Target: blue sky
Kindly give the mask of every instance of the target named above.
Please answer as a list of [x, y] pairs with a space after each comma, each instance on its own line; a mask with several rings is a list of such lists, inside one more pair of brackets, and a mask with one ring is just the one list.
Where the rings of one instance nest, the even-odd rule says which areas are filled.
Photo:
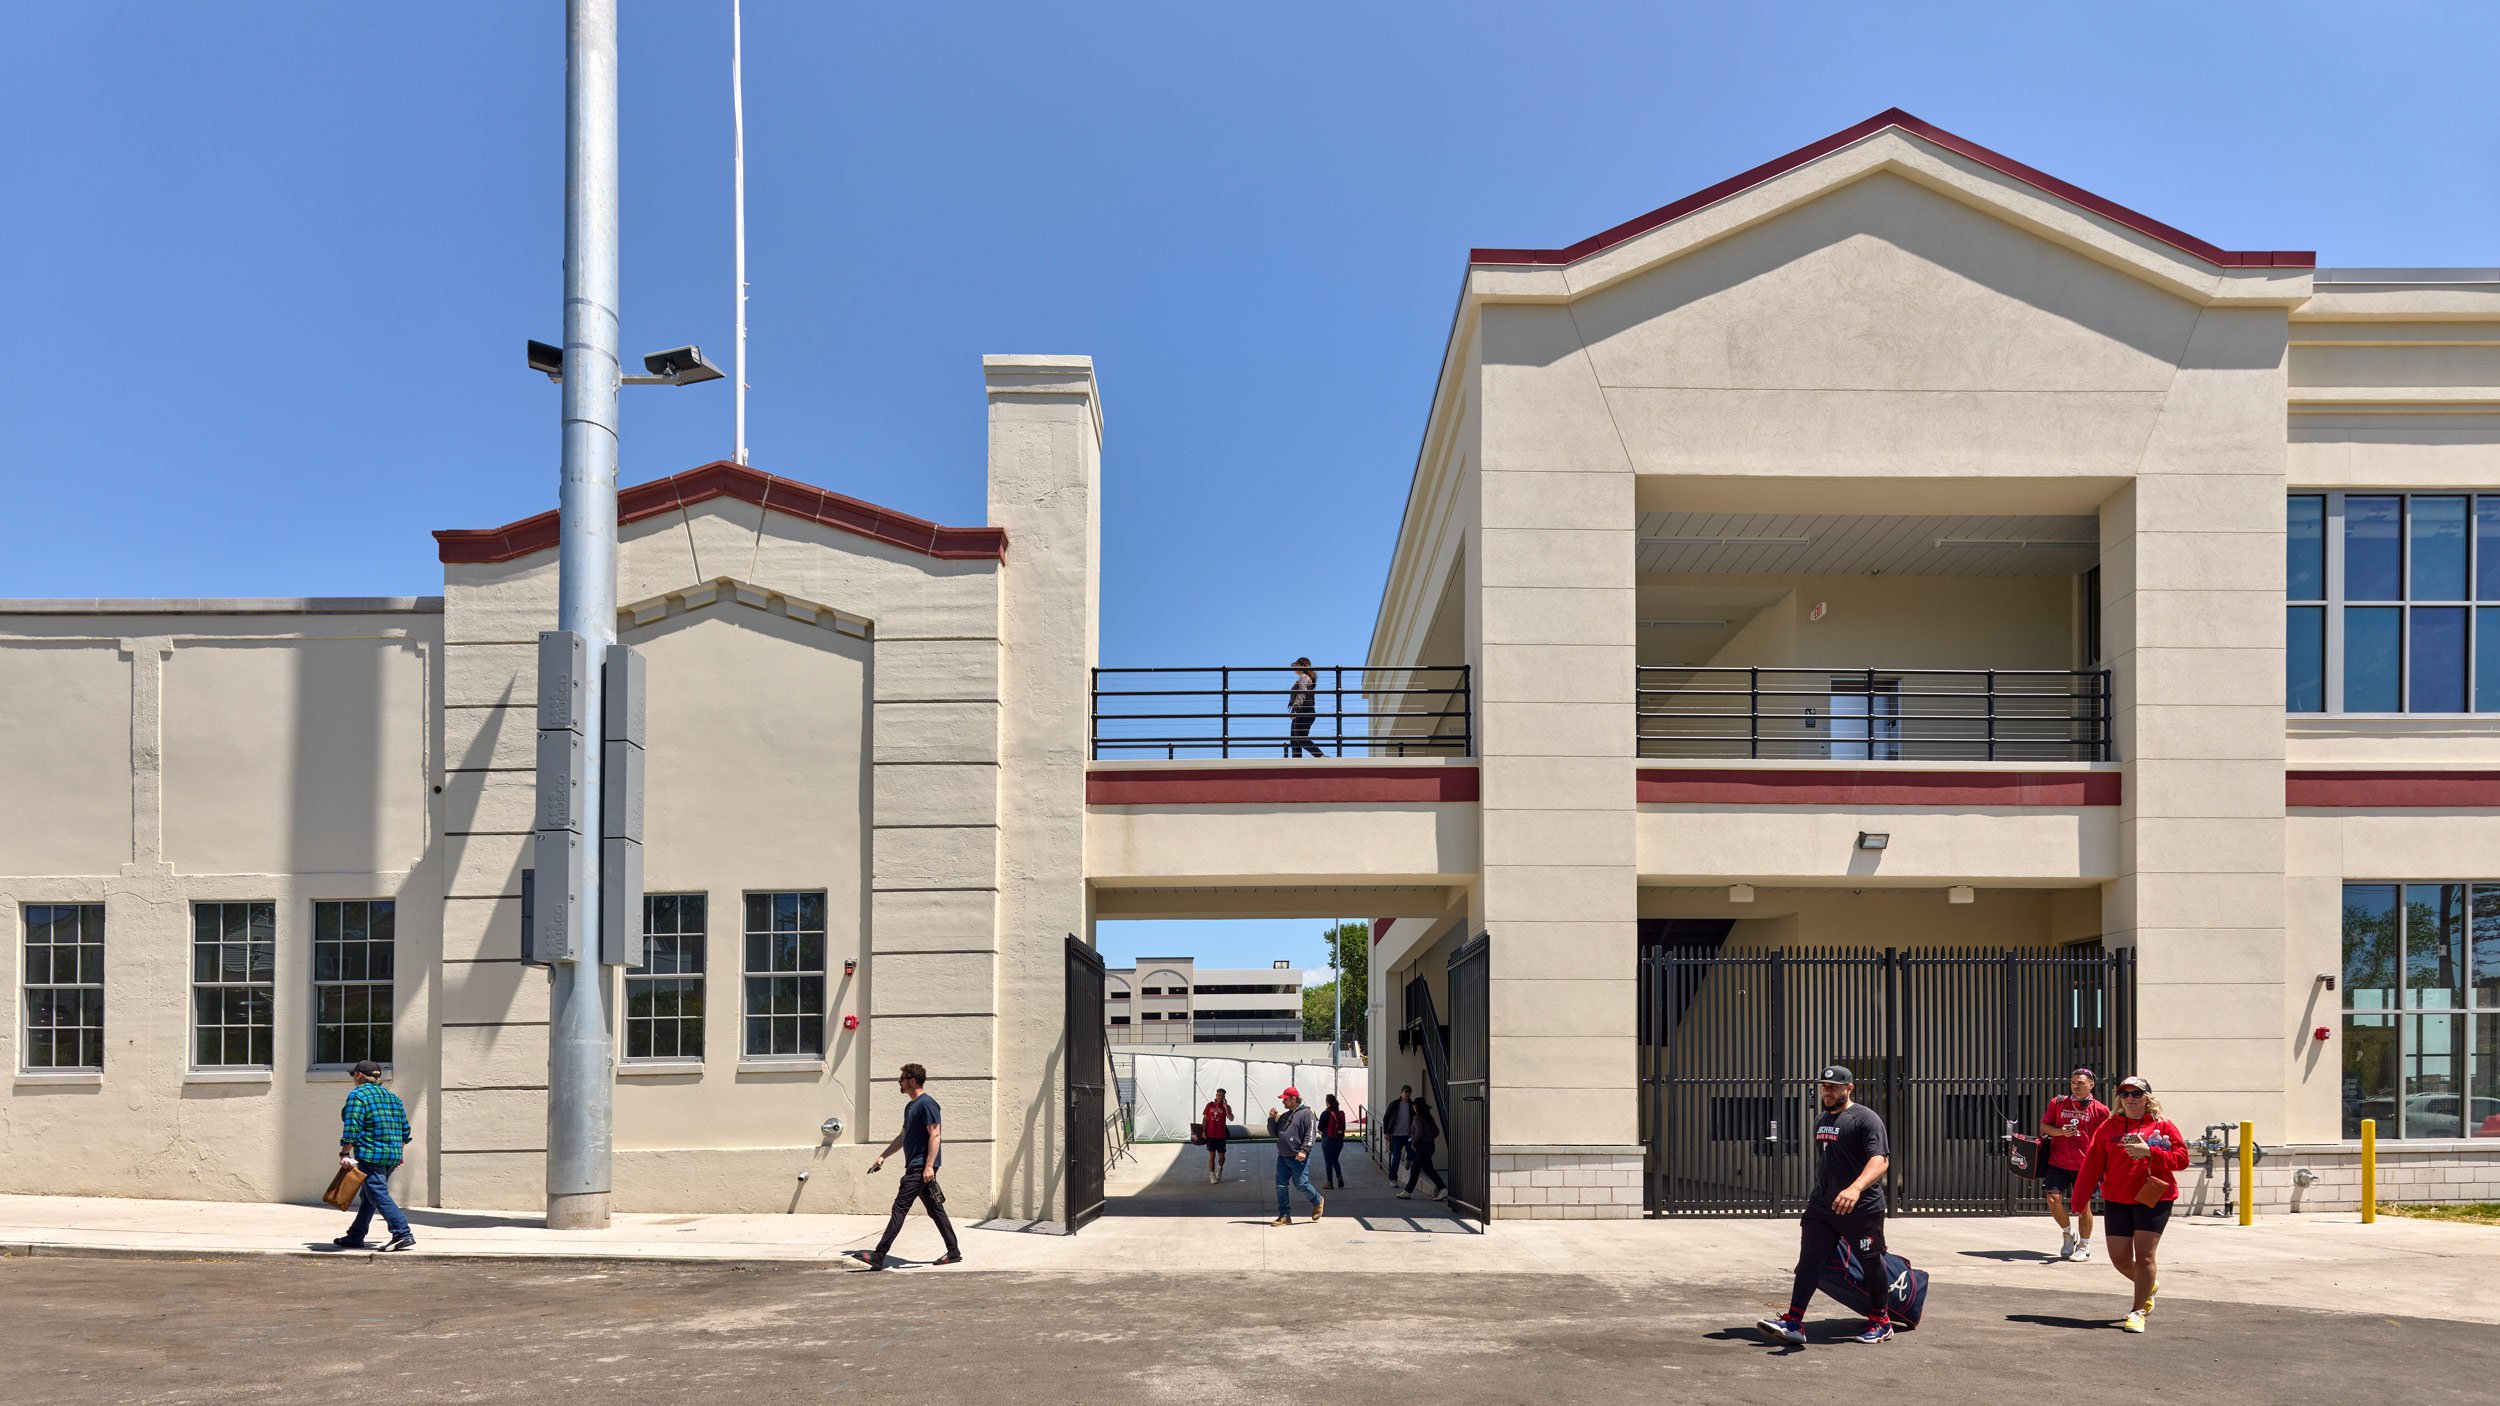
[[[747, 4], [753, 460], [763, 468], [954, 524], [983, 518], [980, 353], [1081, 351], [1095, 356], [1107, 413], [1103, 655], [1107, 665], [1362, 656], [1467, 247], [1564, 244], [1894, 105], [2226, 247], [2317, 248], [2326, 264], [2500, 264], [2500, 6], [2173, 6], [2106, 20], [2076, 7], [1427, 3], [1265, 8], [1155, 4], [887, 6], [760, 0]], [[0, 13], [0, 91], [11, 94], [11, 139], [0, 147], [0, 301], [15, 354], [0, 384], [0, 471], [10, 488], [0, 596], [420, 594], [440, 589], [429, 528], [495, 525], [553, 504], [556, 392], [520, 367], [520, 342], [561, 329], [562, 4], [443, 0], [407, 6], [89, 2]], [[624, 0], [624, 348], [631, 354], [695, 340], [726, 364], [731, 337], [726, 0]], [[727, 454], [730, 398], [720, 384], [628, 395], [622, 464], [630, 484]], [[1316, 923], [1170, 935], [1215, 961], [1320, 960]]]

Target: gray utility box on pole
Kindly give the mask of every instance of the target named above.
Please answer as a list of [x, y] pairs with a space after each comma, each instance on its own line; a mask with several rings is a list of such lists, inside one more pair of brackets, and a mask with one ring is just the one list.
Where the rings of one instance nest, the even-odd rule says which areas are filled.
[[639, 954], [643, 883], [645, 664], [638, 652], [621, 645], [608, 647], [603, 665], [602, 742], [590, 737], [582, 706], [586, 645], [580, 636], [561, 630], [541, 634], [539, 652], [536, 814], [533, 861], [526, 878], [524, 961], [543, 966], [589, 956], [580, 914], [569, 898], [580, 888], [589, 829], [582, 799], [584, 762], [591, 746], [601, 746], [603, 765], [600, 825], [600, 929], [596, 960], [605, 965], [633, 965]]
[[613, 645], [607, 649], [603, 682], [603, 766], [601, 808], [601, 961], [607, 965], [633, 966], [639, 958], [644, 886], [645, 660], [629, 646]]
[[584, 947], [580, 913], [572, 901], [583, 876], [583, 785], [589, 720], [584, 716], [586, 645], [580, 634], [550, 630], [539, 635], [536, 798], [529, 930], [525, 935], [524, 958], [534, 965], [578, 960]]

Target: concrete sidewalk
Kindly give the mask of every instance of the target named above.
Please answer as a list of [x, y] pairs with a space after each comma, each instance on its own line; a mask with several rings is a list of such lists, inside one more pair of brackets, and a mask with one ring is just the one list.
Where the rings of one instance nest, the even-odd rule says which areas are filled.
[[[1073, 1238], [997, 1221], [959, 1225], [968, 1261], [958, 1268], [906, 1267], [913, 1274], [1505, 1274], [1608, 1276], [1687, 1282], [1761, 1281], [1765, 1305], [1783, 1297], [1797, 1242], [1793, 1221], [1500, 1222], [1488, 1229], [1450, 1217], [1436, 1202], [1396, 1200], [1377, 1169], [1351, 1155], [1326, 1219], [1311, 1223], [1298, 1196], [1293, 1226], [1274, 1229], [1272, 1146], [1237, 1148], [1224, 1183], [1208, 1185], [1201, 1149], [1146, 1146], [1114, 1172], [1106, 1214]], [[2500, 1323], [2500, 1228], [2387, 1218], [2367, 1227], [2345, 1214], [2270, 1217], [2251, 1227], [2179, 1217], [2162, 1248], [2164, 1301], [2214, 1301]], [[874, 1244], [884, 1218], [853, 1215], [626, 1215], [604, 1231], [553, 1233], [528, 1214], [412, 1210], [421, 1257], [506, 1261], [793, 1262], [835, 1268], [843, 1251]], [[237, 1257], [292, 1256], [397, 1261], [403, 1257], [324, 1253], [347, 1219], [325, 1207], [0, 1195], [0, 1253]], [[2101, 1262], [2055, 1262], [2055, 1228], [2040, 1215], [2021, 1218], [1899, 1218], [1890, 1228], [1893, 1247], [1946, 1283], [2122, 1295], [2122, 1281]], [[926, 1261], [939, 1251], [936, 1234], [916, 1211], [897, 1247], [898, 1260]]]

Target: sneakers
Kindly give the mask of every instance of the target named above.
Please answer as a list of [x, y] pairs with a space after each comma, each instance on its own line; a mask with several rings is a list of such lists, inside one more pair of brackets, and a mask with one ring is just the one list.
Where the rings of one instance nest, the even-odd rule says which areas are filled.
[[844, 1257], [854, 1262], [864, 1271], [881, 1271], [887, 1268], [884, 1256], [872, 1250], [854, 1250], [846, 1252]]
[[1310, 1219], [1315, 1222], [1325, 1216], [1327, 1203], [1324, 1197], [1315, 1203]]
[[1287, 1227], [1293, 1224], [1289, 1215], [1282, 1215], [1270, 1222], [1271, 1227]]
[[2089, 1240], [2079, 1240], [2072, 1254], [2072, 1258], [2078, 1262], [2089, 1261], [2092, 1257], [2092, 1246]]
[[1758, 1330], [1767, 1340], [1787, 1346], [1803, 1346], [1808, 1341], [1799, 1321], [1782, 1316], [1761, 1318], [1756, 1325]]
[[1876, 1344], [1889, 1340], [1894, 1336], [1895, 1331], [1889, 1320], [1869, 1320], [1861, 1333], [1856, 1336], [1855, 1341], [1862, 1344]]
[[2147, 1331], [2147, 1316], [2145, 1311], [2137, 1310], [2127, 1314], [2119, 1326], [2125, 1332], [2141, 1334]]
[[931, 1262], [933, 1266], [941, 1266], [959, 1264], [963, 1262], [964, 1257], [959, 1250], [949, 1250], [946, 1254]]
[[415, 1249], [416, 1242], [412, 1234], [403, 1234], [395, 1237], [388, 1243], [381, 1248], [386, 1252], [400, 1252]]
[[2075, 1235], [2070, 1231], [2063, 1231], [2061, 1235], [2061, 1249], [2058, 1256], [2062, 1260], [2070, 1260], [2077, 1257], [2078, 1241]]
[[2142, 1312], [2148, 1314], [2153, 1311], [2159, 1290], [2159, 1283], [2157, 1278], [2146, 1294], [2145, 1304]]
[[1412, 1199], [1412, 1193], [1410, 1190], [1402, 1189], [1395, 1193], [1397, 1199]]
[[334, 1239], [331, 1243], [336, 1248], [342, 1250], [369, 1250], [373, 1248], [369, 1241], [342, 1236]]

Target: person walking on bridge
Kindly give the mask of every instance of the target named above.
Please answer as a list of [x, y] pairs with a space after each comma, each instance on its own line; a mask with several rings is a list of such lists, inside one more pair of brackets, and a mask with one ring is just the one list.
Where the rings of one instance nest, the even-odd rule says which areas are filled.
[[1325, 1215], [1326, 1201], [1309, 1177], [1309, 1159], [1318, 1135], [1318, 1121], [1313, 1111], [1302, 1103], [1298, 1088], [1289, 1086], [1280, 1095], [1286, 1111], [1280, 1115], [1271, 1109], [1267, 1127], [1276, 1140], [1276, 1188], [1277, 1218], [1271, 1224], [1278, 1227], [1291, 1225], [1289, 1190], [1297, 1186], [1312, 1204], [1311, 1219], [1316, 1221]]
[[1316, 719], [1316, 670], [1306, 655], [1293, 662], [1294, 680], [1288, 692], [1288, 709], [1291, 721], [1291, 739], [1286, 756], [1290, 758], [1302, 756], [1321, 757], [1326, 754], [1311, 741], [1311, 732]]

